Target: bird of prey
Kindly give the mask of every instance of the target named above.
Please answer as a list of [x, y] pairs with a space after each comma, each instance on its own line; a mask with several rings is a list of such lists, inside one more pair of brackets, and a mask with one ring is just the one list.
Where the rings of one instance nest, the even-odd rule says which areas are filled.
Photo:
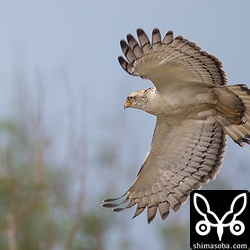
[[[126, 59], [120, 56], [118, 59], [123, 69], [131, 75], [151, 80], [156, 87], [135, 91], [127, 97], [124, 107], [137, 108], [156, 116], [156, 125], [150, 149], [134, 182], [125, 194], [118, 198], [104, 200], [102, 206], [111, 208], [115, 211], [121, 211], [132, 206], [137, 205], [134, 217], [138, 216], [146, 207], [148, 224], [153, 220], [158, 209], [163, 221], [167, 218], [171, 208], [175, 211], [179, 210], [181, 206], [188, 198], [192, 190], [200, 189], [202, 183], [206, 183], [215, 177], [220, 168], [225, 150], [227, 134], [236, 143], [241, 147], [245, 143], [250, 144], [250, 90], [245, 84], [227, 85], [227, 79], [220, 60], [207, 52], [202, 51], [200, 47], [181, 36], [173, 37], [173, 31], [168, 31], [162, 40], [159, 29], [153, 29], [151, 43], [146, 33], [141, 29], [137, 30], [138, 42], [131, 34], [127, 35], [127, 41], [121, 40], [120, 44]], [[113, 202], [125, 196], [122, 202], [117, 204]], [[119, 206], [127, 202], [125, 208]]]

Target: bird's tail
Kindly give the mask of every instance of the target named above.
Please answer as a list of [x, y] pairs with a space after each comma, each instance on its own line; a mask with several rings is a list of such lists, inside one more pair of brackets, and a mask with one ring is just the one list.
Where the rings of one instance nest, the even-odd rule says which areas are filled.
[[244, 84], [239, 84], [235, 85], [227, 86], [224, 88], [216, 88], [216, 94], [219, 100], [218, 107], [219, 114], [216, 118], [218, 122], [222, 125], [225, 131], [235, 142], [241, 146], [245, 143], [250, 144], [250, 89]]

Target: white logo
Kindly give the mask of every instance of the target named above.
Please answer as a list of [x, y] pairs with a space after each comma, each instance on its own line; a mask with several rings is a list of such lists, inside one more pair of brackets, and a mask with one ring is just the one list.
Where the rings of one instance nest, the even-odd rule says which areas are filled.
[[[219, 219], [217, 215], [213, 212], [210, 210], [210, 206], [206, 198], [202, 195], [198, 193], [195, 193], [194, 196], [193, 200], [194, 206], [197, 212], [204, 217], [204, 218], [205, 219], [200, 221], [196, 224], [195, 229], [198, 234], [202, 236], [206, 235], [210, 232], [211, 228], [211, 226], [213, 227], [217, 227], [217, 234], [220, 242], [224, 231], [224, 227], [230, 227], [230, 231], [232, 234], [237, 236], [242, 234], [245, 230], [245, 225], [240, 220], [236, 220], [236, 217], [240, 215], [244, 210], [246, 206], [247, 202], [247, 197], [246, 193], [243, 193], [235, 197], [231, 204], [230, 209], [229, 211], [225, 213], [221, 219]], [[236, 213], [233, 213], [235, 204], [242, 196], [243, 198], [243, 205], [241, 209]], [[202, 199], [205, 203], [206, 207], [206, 213], [204, 213], [200, 210], [198, 206], [197, 201], [198, 198]], [[233, 214], [233, 216], [233, 219], [228, 223], [223, 223], [229, 214]], [[207, 214], [208, 214], [212, 215], [215, 219], [217, 223], [213, 223], [208, 220]]]

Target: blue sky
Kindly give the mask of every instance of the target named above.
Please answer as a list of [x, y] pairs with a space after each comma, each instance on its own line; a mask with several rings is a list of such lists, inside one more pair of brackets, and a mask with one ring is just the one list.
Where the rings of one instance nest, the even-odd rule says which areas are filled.
[[[64, 135], [70, 118], [69, 114], [73, 109], [74, 128], [76, 135], [84, 132], [89, 134], [89, 153], [93, 159], [100, 145], [105, 145], [112, 136], [113, 121], [109, 117], [117, 116], [121, 127], [117, 133], [127, 133], [123, 147], [124, 152], [120, 155], [123, 163], [128, 162], [135, 177], [149, 147], [154, 127], [154, 118], [149, 115], [137, 110], [123, 110], [123, 104], [127, 95], [135, 90], [151, 86], [151, 82], [127, 75], [118, 64], [117, 57], [121, 54], [119, 40], [125, 38], [128, 33], [135, 34], [136, 29], [140, 27], [150, 34], [153, 28], [158, 27], [164, 35], [168, 30], [173, 30], [175, 35], [182, 35], [218, 57], [223, 63], [230, 84], [237, 83], [247, 83], [250, 87], [250, 51], [249, 47], [250, 35], [249, 25], [250, 21], [250, 2], [246, 0], [236, 1], [218, 0], [204, 1], [196, 0], [186, 1], [182, 0], [172, 1], [117, 1], [113, 0], [99, 1], [69, 1], [61, 0], [45, 1], [0, 1], [0, 107], [0, 117], [5, 118], [23, 111], [19, 104], [23, 91], [29, 97], [26, 101], [31, 111], [35, 106], [36, 101], [39, 96], [38, 82], [42, 81], [42, 88], [45, 93], [45, 128], [57, 134], [55, 141], [57, 156], [62, 161], [65, 148]], [[231, 187], [237, 189], [250, 189], [250, 184], [246, 180], [234, 182], [233, 178], [242, 178], [240, 163], [244, 161], [250, 162], [249, 147], [240, 148], [229, 140], [228, 148], [223, 167], [219, 175], [228, 177], [231, 181]], [[127, 158], [126, 149], [132, 147], [136, 150], [135, 159]], [[117, 196], [125, 192], [131, 182], [130, 178], [127, 183], [117, 189]], [[89, 177], [94, 179], [95, 173], [90, 173]], [[119, 174], [119, 170], [111, 169]], [[133, 139], [133, 145], [128, 144]], [[137, 223], [144, 223], [140, 219]], [[125, 120], [127, 125], [122, 126]]]

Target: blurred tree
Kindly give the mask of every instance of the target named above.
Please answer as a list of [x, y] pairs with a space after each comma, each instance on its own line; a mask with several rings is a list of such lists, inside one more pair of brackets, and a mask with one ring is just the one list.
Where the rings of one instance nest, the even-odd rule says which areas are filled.
[[[21, 249], [51, 249], [60, 237], [60, 228], [63, 222], [60, 217], [55, 215], [58, 208], [64, 208], [68, 198], [63, 195], [65, 189], [64, 187], [66, 182], [63, 174], [58, 176], [56, 169], [52, 170], [52, 166], [45, 166], [42, 153], [38, 150], [42, 150], [36, 140], [32, 133], [28, 133], [23, 127], [11, 122], [2, 122], [0, 125], [0, 195], [0, 228], [1, 232], [0, 243], [1, 249], [8, 249], [12, 250]], [[46, 178], [43, 177], [46, 171]]]
[[162, 241], [165, 250], [166, 249], [189, 249], [189, 225], [182, 222], [178, 222], [176, 223], [172, 223], [172, 225], [165, 226], [167, 225], [162, 225], [159, 230], [159, 235]]
[[[56, 160], [47, 157], [47, 150], [51, 150], [50, 139], [44, 136], [41, 130], [41, 124], [33, 124], [29, 123], [30, 119], [24, 119], [24, 114], [15, 121], [0, 121], [0, 249], [18, 250], [48, 250], [52, 249], [93, 250], [98, 250], [105, 249], [104, 237], [107, 233], [113, 221], [108, 222], [108, 218], [103, 216], [100, 204], [101, 200], [95, 205], [95, 209], [91, 209], [85, 202], [85, 192], [87, 177], [80, 178], [79, 195], [77, 195], [76, 188], [72, 188], [72, 183], [79, 181], [78, 177], [67, 164], [72, 160], [66, 160], [61, 167], [55, 164]], [[86, 164], [83, 164], [81, 157], [75, 156], [72, 164], [78, 165], [82, 168], [87, 168]], [[71, 152], [75, 150], [70, 147], [68, 153], [72, 159]], [[71, 137], [70, 144], [75, 145], [74, 138]], [[42, 122], [40, 118], [38, 122]]]

